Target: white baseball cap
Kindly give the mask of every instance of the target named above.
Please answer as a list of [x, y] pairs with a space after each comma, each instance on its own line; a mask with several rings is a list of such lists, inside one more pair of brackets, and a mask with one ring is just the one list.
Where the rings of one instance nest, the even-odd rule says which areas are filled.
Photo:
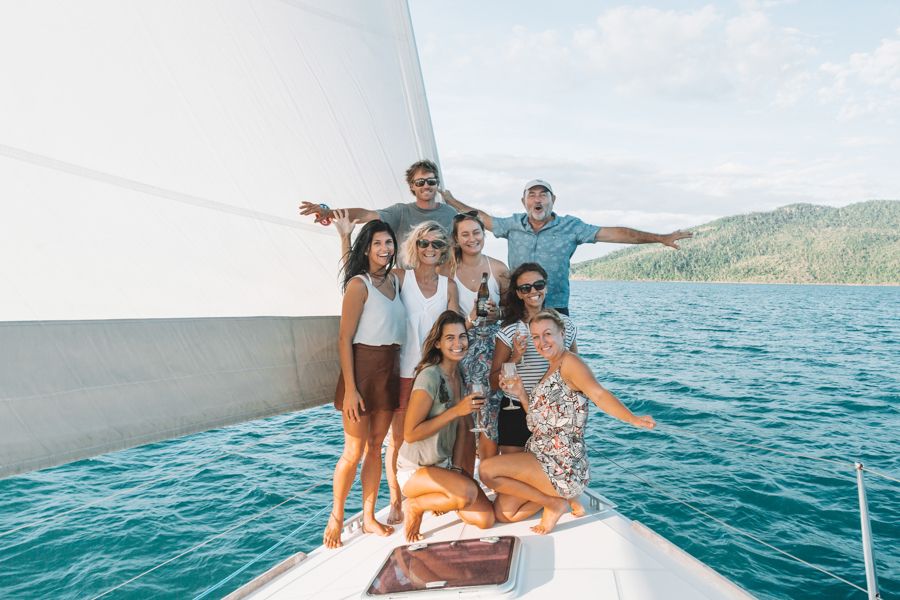
[[550, 184], [546, 181], [542, 179], [534, 179], [527, 182], [525, 186], [524, 191], [526, 193], [534, 187], [541, 186], [545, 188], [552, 194], [554, 194], [553, 190]]

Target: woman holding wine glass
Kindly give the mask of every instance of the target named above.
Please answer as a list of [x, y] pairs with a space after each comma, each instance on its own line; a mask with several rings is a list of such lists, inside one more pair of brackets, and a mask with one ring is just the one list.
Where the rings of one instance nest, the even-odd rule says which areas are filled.
[[590, 369], [577, 355], [567, 350], [563, 339], [565, 324], [559, 313], [552, 309], [538, 312], [530, 321], [531, 344], [547, 362], [548, 366], [539, 382], [526, 394], [521, 378], [503, 379], [503, 389], [518, 398], [527, 412], [527, 424], [532, 434], [523, 453], [502, 454], [482, 462], [480, 469], [481, 480], [498, 493], [494, 506], [496, 518], [503, 523], [524, 520], [543, 508], [542, 520], [531, 529], [540, 534], [549, 533], [569, 507], [578, 517], [584, 510], [577, 499], [589, 481], [589, 467], [584, 437], [590, 402], [608, 414], [638, 428], [653, 429], [656, 424], [651, 416], [636, 416], [611, 393], [598, 383]]
[[[453, 220], [452, 238], [456, 260], [454, 279], [457, 286], [461, 313], [467, 316], [469, 351], [461, 364], [463, 375], [467, 382], [478, 381], [488, 389], [494, 349], [494, 338], [499, 328], [499, 320], [501, 316], [500, 299], [507, 289], [509, 280], [509, 270], [503, 262], [484, 254], [485, 228], [476, 211], [456, 214]], [[479, 416], [482, 430], [478, 439], [478, 453], [481, 459], [496, 455], [498, 439], [497, 419], [502, 393], [496, 390], [489, 394]]]
[[[497, 333], [490, 377], [492, 389], [499, 390], [499, 376], [504, 363], [513, 363], [514, 368], [506, 367], [509, 373], [520, 377], [526, 393], [530, 393], [546, 371], [548, 363], [529, 341], [528, 324], [531, 318], [544, 308], [547, 282], [547, 272], [538, 263], [522, 263], [511, 275], [504, 306], [504, 317]], [[525, 413], [519, 409], [519, 400], [512, 394], [506, 393], [503, 409], [499, 411], [499, 449], [501, 453], [522, 452], [530, 433], [526, 425]], [[565, 347], [572, 352], [577, 352], [577, 329], [573, 321], [567, 316], [562, 316]]]
[[478, 382], [471, 384], [475, 391], [463, 396], [464, 386], [459, 364], [469, 348], [464, 319], [457, 312], [447, 310], [437, 318], [423, 345], [422, 358], [418, 365], [403, 428], [404, 442], [397, 453], [397, 480], [404, 496], [405, 536], [410, 543], [421, 539], [420, 528], [423, 513], [428, 510], [439, 512], [456, 510], [463, 521], [481, 528], [491, 527], [494, 522], [493, 506], [477, 483], [460, 465], [465, 453], [465, 443], [470, 414], [476, 414], [484, 403], [484, 390], [478, 391]]

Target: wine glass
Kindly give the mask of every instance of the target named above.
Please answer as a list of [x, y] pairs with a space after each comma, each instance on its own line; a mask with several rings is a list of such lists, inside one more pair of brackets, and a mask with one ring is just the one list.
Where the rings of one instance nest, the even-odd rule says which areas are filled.
[[[508, 362], [502, 364], [500, 376], [507, 382], [510, 382], [516, 378], [517, 374], [515, 363]], [[507, 396], [508, 404], [502, 408], [505, 410], [520, 410], [520, 405], [513, 403], [512, 396]]]
[[[478, 399], [485, 400], [485, 388], [484, 384], [478, 381], [472, 381], [467, 386], [468, 395], [475, 395], [474, 399]], [[486, 432], [486, 429], [480, 426], [480, 409], [479, 409], [473, 413], [474, 423], [474, 427], [470, 428], [470, 431], [475, 433]]]

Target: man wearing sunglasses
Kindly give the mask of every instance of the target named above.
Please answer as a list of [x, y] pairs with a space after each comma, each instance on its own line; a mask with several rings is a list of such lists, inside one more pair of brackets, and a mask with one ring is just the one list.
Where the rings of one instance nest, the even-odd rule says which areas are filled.
[[[559, 312], [568, 315], [570, 260], [578, 245], [586, 243], [603, 242], [632, 244], [659, 243], [677, 249], [677, 240], [693, 237], [690, 232], [678, 231], [664, 235], [645, 232], [623, 227], [601, 227], [587, 224], [572, 215], [557, 215], [553, 210], [556, 198], [550, 185], [546, 180], [536, 179], [526, 183], [522, 199], [526, 213], [518, 213], [508, 217], [494, 217], [482, 211], [477, 211], [486, 228], [498, 238], [508, 239], [508, 264], [511, 271], [519, 265], [528, 262], [538, 263], [548, 272], [548, 280], [545, 306], [554, 308]], [[461, 212], [467, 212], [475, 209], [457, 200], [448, 190], [441, 190], [441, 194], [447, 203]]]
[[[406, 172], [406, 178], [410, 191], [416, 199], [413, 203], [397, 203], [386, 208], [374, 210], [362, 208], [348, 208], [350, 219], [359, 223], [364, 223], [372, 220], [379, 219], [389, 224], [398, 238], [398, 245], [402, 245], [411, 229], [424, 221], [435, 220], [448, 232], [452, 230], [452, 221], [456, 211], [445, 203], [436, 201], [440, 181], [437, 175], [438, 169], [436, 164], [429, 160], [421, 160], [410, 166]], [[316, 221], [326, 225], [330, 223], [334, 211], [325, 205], [303, 202], [299, 206], [300, 215], [316, 215]]]

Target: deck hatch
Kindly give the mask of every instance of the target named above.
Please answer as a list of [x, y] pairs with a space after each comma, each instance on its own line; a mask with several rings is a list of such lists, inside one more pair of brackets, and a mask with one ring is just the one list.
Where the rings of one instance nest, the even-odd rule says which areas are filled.
[[406, 596], [421, 597], [448, 591], [470, 590], [476, 588], [486, 591], [493, 587], [499, 595], [514, 587], [519, 541], [514, 535], [488, 538], [460, 540], [427, 544], [414, 544], [395, 548], [382, 565], [366, 592], [365, 597]]

